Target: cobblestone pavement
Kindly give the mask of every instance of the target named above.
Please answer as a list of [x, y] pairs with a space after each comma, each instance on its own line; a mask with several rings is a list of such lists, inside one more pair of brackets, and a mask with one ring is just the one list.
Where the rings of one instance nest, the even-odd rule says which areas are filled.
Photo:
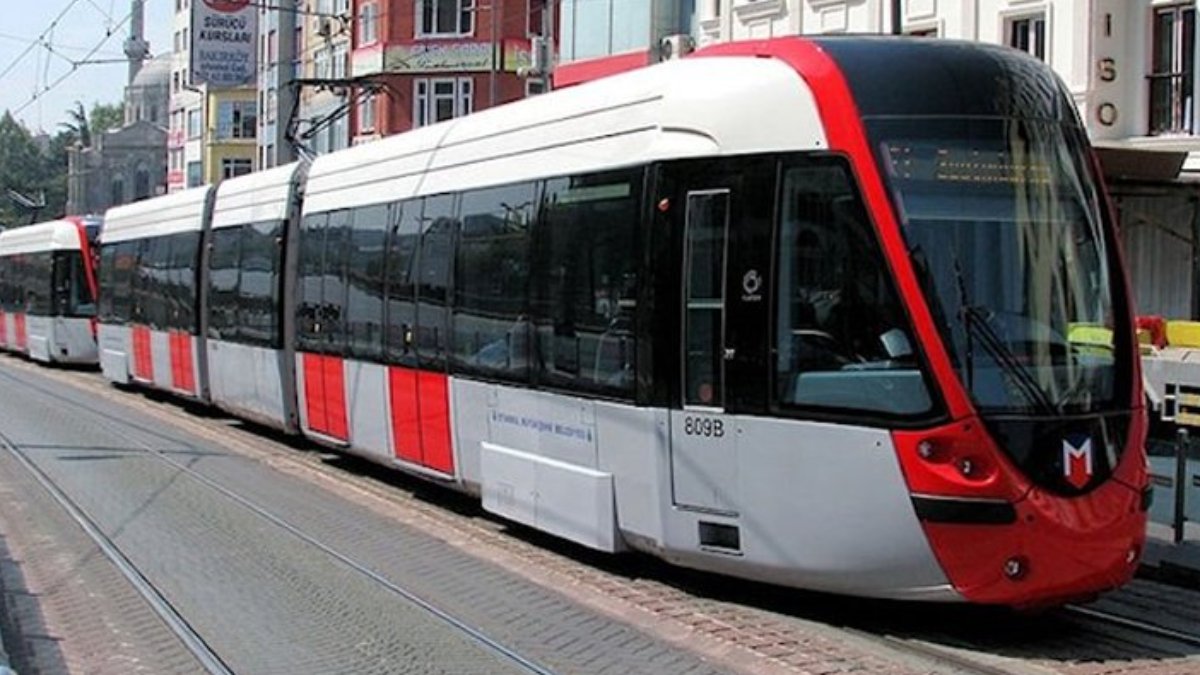
[[[609, 558], [483, 516], [475, 503], [352, 459], [331, 459], [326, 455], [285, 446], [225, 420], [188, 417], [176, 406], [113, 390], [93, 375], [54, 372], [47, 377], [72, 384], [57, 394], [76, 397], [92, 406], [137, 406], [137, 413], [150, 419], [141, 441], [162, 444], [153, 429], [162, 429], [183, 440], [182, 448], [221, 447], [220, 454], [194, 458], [192, 466], [224, 484], [255, 490], [255, 500], [279, 505], [281, 512], [320, 529], [332, 544], [373, 565], [386, 565], [397, 556], [378, 533], [392, 528], [395, 540], [409, 537], [408, 527], [433, 539], [421, 548], [470, 553], [469, 573], [511, 575], [550, 594], [552, 600], [586, 606], [590, 617], [600, 617], [636, 635], [650, 633], [653, 644], [689, 648], [713, 666], [756, 672], [866, 673], [973, 672], [968, 663], [985, 664], [989, 672], [1172, 675], [1200, 672], [1196, 651], [1116, 630], [1085, 628], [1056, 616], [1017, 617], [1004, 613], [859, 601], [749, 584], [676, 569], [639, 557]], [[406, 561], [406, 579], [457, 614], [477, 622], [503, 616], [497, 633], [515, 641], [530, 640], [530, 627], [518, 625], [517, 612], [506, 614], [504, 603], [490, 605], [442, 580], [446, 565]], [[1135, 593], [1109, 596], [1130, 612], [1152, 611], [1168, 598], [1142, 598], [1138, 607]], [[905, 644], [927, 647], [963, 660], [949, 663], [912, 653]], [[32, 366], [0, 362], [0, 373], [33, 378]], [[342, 499], [364, 510], [350, 519], [330, 513]], [[554, 664], [562, 672], [579, 672], [577, 656]], [[264, 481], [257, 471], [271, 471], [295, 481]], [[1185, 627], [1191, 619], [1186, 614], [1178, 619]]]

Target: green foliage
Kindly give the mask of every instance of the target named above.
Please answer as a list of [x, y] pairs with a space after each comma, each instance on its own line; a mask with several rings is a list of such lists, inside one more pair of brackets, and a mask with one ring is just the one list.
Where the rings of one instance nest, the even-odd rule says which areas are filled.
[[90, 129], [93, 135], [98, 136], [106, 131], [119, 128], [124, 124], [124, 109], [121, 103], [106, 104], [96, 103], [92, 106], [89, 116]]
[[75, 107], [66, 111], [70, 121], [61, 124], [59, 132], [40, 145], [30, 132], [7, 111], [0, 118], [0, 226], [29, 224], [35, 216], [26, 208], [15, 203], [7, 194], [10, 189], [36, 200], [44, 196], [46, 204], [35, 217], [39, 221], [64, 216], [67, 193], [68, 149], [76, 145], [90, 146], [97, 136], [108, 130], [121, 127], [124, 120], [123, 107], [119, 104], [94, 104], [87, 115], [83, 103], [76, 102]]

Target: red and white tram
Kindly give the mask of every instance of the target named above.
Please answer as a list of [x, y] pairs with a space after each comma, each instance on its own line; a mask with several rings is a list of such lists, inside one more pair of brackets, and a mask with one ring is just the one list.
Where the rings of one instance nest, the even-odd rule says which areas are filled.
[[0, 348], [24, 354], [37, 361], [79, 364], [96, 363], [97, 355], [95, 329], [97, 283], [93, 254], [93, 246], [99, 232], [100, 218], [69, 217], [64, 219], [15, 228], [0, 232]]
[[[481, 496], [489, 511], [600, 550], [640, 549], [682, 565], [788, 585], [867, 596], [1022, 605], [1059, 602], [1121, 585], [1133, 574], [1144, 538], [1147, 489], [1142, 401], [1129, 297], [1109, 206], [1070, 96], [1046, 66], [1012, 50], [964, 43], [873, 38], [788, 39], [720, 45], [694, 55], [324, 156], [311, 163], [229, 180], [215, 193], [194, 191], [112, 211], [104, 240], [103, 360], [110, 379], [152, 382]], [[177, 325], [135, 311], [152, 296], [191, 315]], [[167, 352], [189, 386], [173, 386], [156, 376]], [[131, 333], [150, 326], [141, 358]], [[154, 330], [181, 330], [176, 342]]]

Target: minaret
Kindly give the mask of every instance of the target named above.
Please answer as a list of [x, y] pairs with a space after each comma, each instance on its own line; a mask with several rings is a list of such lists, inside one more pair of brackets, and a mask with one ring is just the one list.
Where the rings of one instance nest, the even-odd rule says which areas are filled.
[[149, 53], [149, 44], [144, 38], [144, 0], [131, 0], [130, 23], [130, 36], [124, 43], [124, 52], [129, 62], [128, 82], [131, 86]]

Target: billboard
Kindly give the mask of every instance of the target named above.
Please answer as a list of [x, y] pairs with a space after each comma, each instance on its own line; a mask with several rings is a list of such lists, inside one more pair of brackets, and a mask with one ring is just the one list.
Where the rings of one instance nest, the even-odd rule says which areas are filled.
[[248, 0], [193, 0], [192, 5], [192, 23], [190, 53], [191, 84], [195, 86], [206, 84], [213, 88], [238, 87], [256, 83], [257, 7]]

